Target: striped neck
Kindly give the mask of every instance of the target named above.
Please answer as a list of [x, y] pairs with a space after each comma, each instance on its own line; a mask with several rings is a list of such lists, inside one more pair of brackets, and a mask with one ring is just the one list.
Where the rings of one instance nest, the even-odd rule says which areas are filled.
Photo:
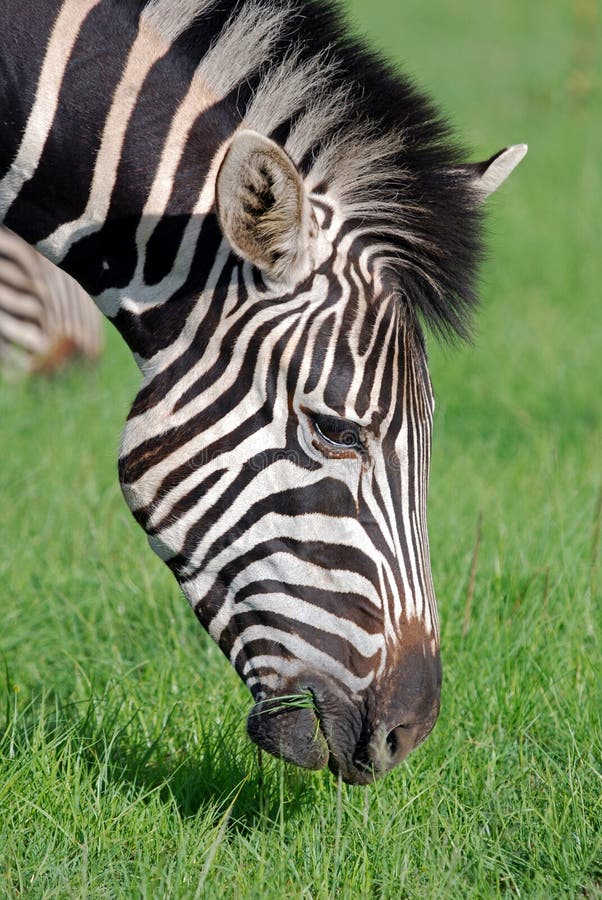
[[[154, 356], [174, 331], [181, 329], [192, 299], [201, 293], [222, 239], [214, 218], [206, 216], [212, 206], [216, 165], [219, 161], [219, 147], [237, 126], [232, 114], [218, 103], [194, 68], [182, 72], [185, 55], [156, 30], [148, 15], [140, 17], [133, 4], [66, 1], [59, 13], [44, 52], [40, 46], [24, 87], [22, 77], [15, 77], [15, 97], [6, 96], [6, 106], [29, 118], [23, 122], [23, 140], [0, 184], [0, 213], [6, 213], [5, 223], [79, 281], [112, 320], [140, 360]], [[102, 95], [98, 91], [98, 60], [111, 60], [101, 68], [104, 79]], [[156, 326], [164, 318], [172, 325], [170, 334]], [[28, 11], [24, 3], [19, 14], [27, 21]], [[123, 36], [116, 46], [114, 39], [115, 29]], [[30, 108], [17, 99], [30, 96]], [[5, 167], [12, 147], [7, 147], [3, 160]]]

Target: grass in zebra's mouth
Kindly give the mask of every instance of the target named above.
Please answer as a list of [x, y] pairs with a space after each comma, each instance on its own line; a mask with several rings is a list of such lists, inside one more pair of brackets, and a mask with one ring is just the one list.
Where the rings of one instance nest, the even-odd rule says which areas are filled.
[[[274, 714], [293, 709], [310, 709], [318, 716], [318, 710], [313, 695], [309, 690], [295, 694], [281, 695], [269, 698], [269, 707], [251, 713], [250, 717], [267, 714]], [[319, 722], [317, 727], [319, 728]]]

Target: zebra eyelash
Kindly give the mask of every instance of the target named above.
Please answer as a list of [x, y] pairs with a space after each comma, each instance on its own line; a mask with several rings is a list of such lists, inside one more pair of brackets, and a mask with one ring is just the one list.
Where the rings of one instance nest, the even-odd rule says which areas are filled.
[[349, 420], [307, 411], [307, 414], [314, 437], [314, 446], [319, 445], [319, 449], [328, 456], [332, 458], [348, 457], [351, 453], [365, 455], [367, 451], [362, 426]]

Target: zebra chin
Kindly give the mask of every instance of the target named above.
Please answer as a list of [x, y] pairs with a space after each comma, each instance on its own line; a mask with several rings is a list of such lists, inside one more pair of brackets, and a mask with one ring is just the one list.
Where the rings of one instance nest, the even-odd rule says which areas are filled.
[[[435, 723], [439, 711], [440, 667], [437, 660], [434, 679], [426, 695], [421, 698], [419, 714], [407, 713], [408, 703], [398, 704], [385, 703], [385, 715], [373, 695], [352, 697], [332, 681], [317, 673], [311, 672], [281, 686], [279, 690], [257, 702], [249, 714], [247, 721], [248, 735], [260, 748], [279, 758], [305, 768], [317, 770], [328, 765], [333, 774], [349, 784], [360, 785], [370, 784], [398, 765], [427, 737]], [[308, 705], [294, 706], [299, 697], [304, 697]]]

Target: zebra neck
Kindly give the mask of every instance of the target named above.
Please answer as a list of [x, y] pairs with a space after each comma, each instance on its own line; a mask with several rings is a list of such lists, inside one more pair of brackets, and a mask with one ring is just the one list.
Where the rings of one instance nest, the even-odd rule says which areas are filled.
[[[12, 119], [9, 127], [0, 127], [0, 220], [74, 277], [113, 321], [137, 356], [148, 359], [161, 348], [161, 308], [168, 304], [171, 331], [186, 312], [186, 298], [200, 295], [221, 241], [213, 214], [213, 178], [220, 147], [238, 124], [230, 108], [196, 76], [194, 66], [140, 16], [139, 4], [73, 0], [45, 4], [41, 17], [35, 3], [11, 3], [10, 27], [0, 34], [0, 60], [10, 59], [13, 68], [0, 104], [0, 123]], [[34, 5], [36, 18], [35, 41], [28, 38]]]

